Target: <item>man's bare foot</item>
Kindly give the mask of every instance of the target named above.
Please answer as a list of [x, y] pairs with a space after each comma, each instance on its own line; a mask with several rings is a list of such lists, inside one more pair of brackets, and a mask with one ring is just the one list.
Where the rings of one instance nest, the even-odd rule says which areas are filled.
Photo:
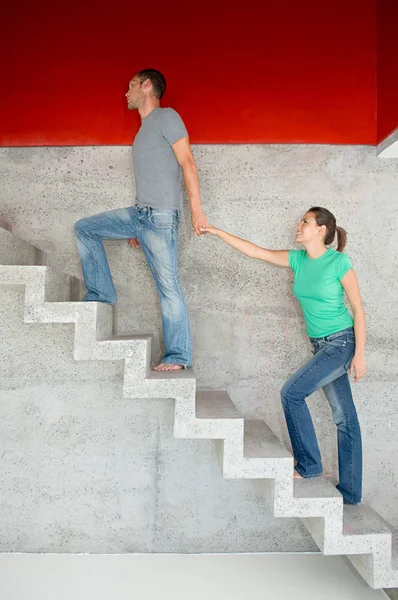
[[303, 478], [298, 472], [298, 470], [297, 472], [295, 468], [294, 470], [294, 479], [303, 479]]
[[158, 366], [154, 367], [154, 370], [157, 371], [175, 371], [180, 370], [184, 368], [183, 365], [161, 363]]

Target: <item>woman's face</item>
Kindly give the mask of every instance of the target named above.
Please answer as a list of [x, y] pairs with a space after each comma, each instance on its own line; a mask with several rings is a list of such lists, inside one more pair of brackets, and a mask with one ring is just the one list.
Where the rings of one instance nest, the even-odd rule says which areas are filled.
[[303, 217], [296, 227], [296, 241], [302, 244], [307, 243], [319, 238], [322, 239], [324, 234], [323, 230], [324, 228], [317, 225], [314, 213], [308, 212]]

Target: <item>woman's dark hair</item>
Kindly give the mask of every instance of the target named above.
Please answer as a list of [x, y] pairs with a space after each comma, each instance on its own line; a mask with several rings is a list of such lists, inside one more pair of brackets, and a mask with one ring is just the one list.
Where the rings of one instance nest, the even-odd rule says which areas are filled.
[[347, 238], [347, 234], [345, 230], [341, 227], [336, 226], [336, 220], [334, 215], [328, 210], [324, 208], [318, 207], [311, 207], [308, 212], [314, 213], [317, 225], [321, 226], [325, 225], [326, 229], [325, 244], [330, 246], [333, 242], [337, 231], [337, 239], [338, 243], [337, 250], [338, 252], [342, 252], [346, 245]]
[[166, 80], [163, 74], [159, 71], [155, 69], [145, 69], [140, 71], [137, 75], [142, 83], [148, 79], [152, 82], [153, 93], [156, 98], [161, 99], [164, 94], [166, 90]]

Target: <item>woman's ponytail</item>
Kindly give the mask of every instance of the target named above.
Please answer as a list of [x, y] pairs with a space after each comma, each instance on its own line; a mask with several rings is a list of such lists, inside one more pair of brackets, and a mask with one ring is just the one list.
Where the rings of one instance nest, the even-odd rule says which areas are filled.
[[337, 251], [342, 253], [346, 245], [347, 239], [347, 233], [345, 229], [341, 227], [337, 226], [336, 228], [337, 236], [337, 243], [338, 241], [337, 247]]

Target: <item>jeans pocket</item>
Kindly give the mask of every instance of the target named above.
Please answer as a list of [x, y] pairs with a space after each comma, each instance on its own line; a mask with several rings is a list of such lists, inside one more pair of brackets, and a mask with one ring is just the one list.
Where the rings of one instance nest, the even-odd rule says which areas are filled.
[[153, 226], [158, 229], [172, 229], [175, 224], [175, 218], [174, 211], [159, 211], [153, 210], [150, 216], [150, 221]]
[[338, 355], [342, 352], [346, 350], [346, 349], [349, 344], [347, 335], [344, 335], [337, 337], [327, 341], [324, 346], [324, 351], [325, 349], [326, 354], [332, 358]]

